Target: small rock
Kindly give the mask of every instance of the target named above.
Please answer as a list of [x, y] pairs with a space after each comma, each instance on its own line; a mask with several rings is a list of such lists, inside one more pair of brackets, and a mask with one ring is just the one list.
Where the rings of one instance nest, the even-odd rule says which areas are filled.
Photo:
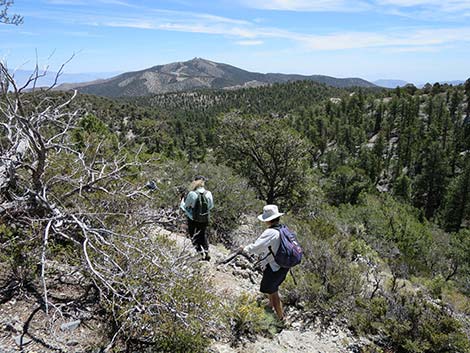
[[62, 324], [60, 328], [61, 328], [62, 331], [72, 331], [76, 329], [80, 325], [81, 321], [82, 320], [76, 320], [71, 322]]
[[5, 323], [5, 328], [7, 331], [16, 332], [22, 332], [23, 330], [23, 325], [20, 321], [19, 317], [18, 316], [14, 316], [10, 321]]
[[28, 338], [23, 335], [19, 335], [14, 337], [15, 343], [20, 347], [28, 344], [32, 342], [32, 340]]
[[298, 329], [303, 325], [299, 322], [295, 322], [291, 324], [292, 328], [297, 329]]

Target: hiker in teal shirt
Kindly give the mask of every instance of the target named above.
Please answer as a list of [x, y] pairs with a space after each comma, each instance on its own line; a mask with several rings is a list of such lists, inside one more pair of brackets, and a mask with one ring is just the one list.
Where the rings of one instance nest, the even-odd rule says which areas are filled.
[[196, 250], [201, 256], [202, 260], [210, 261], [209, 250], [209, 245], [206, 233], [207, 226], [209, 221], [210, 210], [214, 207], [213, 197], [210, 191], [205, 189], [205, 178], [202, 176], [196, 176], [191, 184], [190, 189], [191, 190], [181, 201], [180, 208], [186, 213], [188, 224], [188, 230], [189, 236]]

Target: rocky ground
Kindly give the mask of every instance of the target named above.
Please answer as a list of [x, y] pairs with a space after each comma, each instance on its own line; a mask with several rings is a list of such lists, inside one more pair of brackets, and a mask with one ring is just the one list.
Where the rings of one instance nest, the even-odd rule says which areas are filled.
[[[346, 329], [334, 324], [326, 328], [319, 323], [306, 323], [302, 321], [300, 313], [294, 308], [286, 307], [287, 327], [278, 333], [273, 338], [259, 337], [253, 342], [246, 341], [237, 347], [232, 347], [229, 342], [214, 342], [211, 347], [212, 353], [259, 353], [263, 352], [270, 353], [298, 353], [302, 352], [315, 353], [336, 353], [359, 352], [358, 348], [365, 342], [355, 337]], [[211, 262], [202, 262], [204, 270], [211, 279], [215, 289], [222, 295], [227, 297], [227, 301], [234, 300], [245, 292], [252, 294], [259, 293], [259, 283], [261, 279], [260, 273], [253, 270], [248, 262], [241, 256], [226, 264], [218, 264], [229, 257], [230, 251], [221, 246], [210, 245]], [[191, 246], [190, 241], [181, 234], [168, 232], [161, 229], [157, 231], [162, 232], [175, 241], [182, 247], [194, 252]]]
[[[62, 316], [52, 315], [46, 316], [44, 312], [37, 307], [37, 296], [28, 294], [21, 297], [6, 298], [0, 305], [0, 353], [23, 352], [27, 353], [70, 352], [99, 352], [98, 346], [102, 332], [100, 328], [99, 315], [93, 305], [93, 297], [98, 294], [87, 291], [87, 283], [76, 268], [51, 262], [48, 266], [56, 269], [56, 277], [51, 278], [48, 284], [49, 295], [61, 299], [66, 310], [61, 310]], [[261, 352], [278, 353], [295, 353], [299, 352], [318, 353], [337, 353], [358, 352], [362, 342], [357, 339], [346, 329], [334, 324], [326, 328], [319, 323], [304, 323], [297, 309], [290, 307], [286, 307], [287, 326], [272, 337], [258, 337], [254, 340], [244, 340], [235, 347], [228, 340], [213, 342], [210, 348], [211, 353], [234, 353], [238, 352], [257, 353]], [[230, 251], [221, 245], [210, 245], [211, 258], [209, 262], [201, 261], [201, 268], [212, 281], [215, 291], [228, 302], [233, 301], [244, 293], [262, 296], [257, 293], [261, 277], [259, 271], [254, 270], [249, 262], [240, 256], [226, 264], [220, 263], [230, 255]], [[168, 231], [156, 227], [153, 231], [174, 240], [180, 249], [196, 254], [189, 241], [183, 234]], [[76, 291], [78, 283], [83, 290]], [[60, 311], [55, 311], [51, 307], [51, 313]], [[72, 301], [77, 305], [69, 305]]]
[[[55, 262], [49, 262], [48, 265], [51, 270], [51, 276], [48, 281], [48, 296], [56, 302], [56, 307], [50, 307], [48, 316], [38, 304], [41, 295], [31, 290], [18, 290], [22, 294], [11, 297], [2, 293], [0, 304], [0, 353], [22, 352], [26, 353], [71, 352], [92, 352], [97, 351], [103, 333], [96, 305], [97, 294], [91, 288], [76, 267], [68, 266]], [[0, 276], [7, 271], [0, 270]], [[1, 283], [5, 283], [2, 278]], [[15, 285], [14, 281], [11, 285]]]

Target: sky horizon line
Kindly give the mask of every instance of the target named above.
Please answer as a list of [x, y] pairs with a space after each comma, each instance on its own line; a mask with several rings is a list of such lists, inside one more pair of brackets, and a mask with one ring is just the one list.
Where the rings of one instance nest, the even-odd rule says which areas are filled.
[[[295, 72], [272, 72], [252, 71], [246, 70], [242, 67], [235, 66], [230, 63], [220, 62], [206, 58], [198, 57], [194, 57], [190, 59], [183, 59], [168, 63], [158, 63], [149, 67], [133, 69], [124, 71], [95, 71], [73, 72], [69, 72], [65, 66], [63, 73], [65, 76], [70, 75], [83, 76], [92, 75], [97, 76], [97, 79], [109, 79], [125, 73], [136, 72], [147, 70], [153, 67], [189, 61], [196, 58], [236, 67], [243, 70], [255, 73], [270, 74], [283, 74], [292, 75], [313, 76], [315, 75], [326, 76], [343, 79], [350, 78], [356, 78], [363, 79], [372, 83], [383, 80], [386, 81], [401, 81], [417, 85], [423, 85], [427, 83], [433, 84], [437, 82], [455, 82], [460, 81], [465, 82], [470, 77], [454, 78], [436, 81], [417, 81], [407, 80], [406, 78], [381, 76], [375, 79], [370, 79], [366, 77], [354, 76], [355, 75], [345, 76], [332, 76], [320, 73], [303, 74]], [[33, 72], [34, 68], [28, 69], [23, 68], [18, 71], [24, 75], [28, 73]], [[47, 75], [54, 75], [58, 72], [48, 68]], [[71, 83], [87, 82], [85, 81], [79, 81], [75, 82], [66, 82]], [[100, 75], [106, 75], [102, 77], [98, 77]]]

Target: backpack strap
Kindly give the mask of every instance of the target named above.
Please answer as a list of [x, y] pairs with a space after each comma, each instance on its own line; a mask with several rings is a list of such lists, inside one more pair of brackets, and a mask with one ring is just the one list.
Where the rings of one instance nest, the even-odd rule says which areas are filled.
[[274, 252], [273, 254], [272, 248], [270, 245], [268, 248], [270, 252], [266, 256], [261, 259], [257, 261], [253, 264], [253, 267], [255, 267], [263, 261], [267, 259], [270, 255], [273, 255], [274, 258]]
[[[272, 249], [272, 245], [268, 246], [269, 252], [266, 256], [256, 262], [253, 266], [255, 267], [260, 263], [265, 260], [270, 256], [272, 255], [274, 259], [275, 257], [275, 255]], [[282, 224], [277, 224], [270, 227], [269, 228], [277, 230], [279, 232], [279, 236], [281, 236], [280, 227], [281, 229]]]

